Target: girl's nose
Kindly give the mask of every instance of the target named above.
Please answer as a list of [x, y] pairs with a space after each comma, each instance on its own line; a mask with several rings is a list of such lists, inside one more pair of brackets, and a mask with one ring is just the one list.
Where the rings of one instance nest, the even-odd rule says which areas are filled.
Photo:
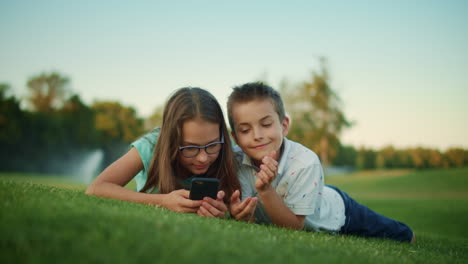
[[206, 153], [205, 149], [200, 149], [200, 150], [197, 156], [196, 157], [197, 160], [201, 162], [205, 162], [208, 158], [208, 154]]

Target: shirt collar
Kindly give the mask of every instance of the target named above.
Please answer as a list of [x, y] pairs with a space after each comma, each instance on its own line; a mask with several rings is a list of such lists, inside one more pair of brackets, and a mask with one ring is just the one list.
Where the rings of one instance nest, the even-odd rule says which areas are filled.
[[287, 157], [289, 156], [289, 152], [291, 148], [291, 142], [285, 137], [283, 137], [283, 151], [282, 151], [278, 166], [278, 171], [277, 175], [280, 176], [283, 174], [283, 170], [284, 171], [287, 164]]

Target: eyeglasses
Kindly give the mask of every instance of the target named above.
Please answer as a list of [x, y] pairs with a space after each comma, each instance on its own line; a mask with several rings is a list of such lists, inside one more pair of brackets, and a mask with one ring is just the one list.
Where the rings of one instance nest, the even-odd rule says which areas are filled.
[[224, 139], [222, 136], [221, 141], [215, 142], [210, 143], [204, 146], [197, 146], [191, 145], [187, 146], [179, 147], [179, 151], [181, 151], [182, 155], [187, 158], [192, 158], [198, 155], [201, 149], [204, 149], [207, 154], [214, 154], [218, 153], [221, 149], [223, 144], [224, 144]]

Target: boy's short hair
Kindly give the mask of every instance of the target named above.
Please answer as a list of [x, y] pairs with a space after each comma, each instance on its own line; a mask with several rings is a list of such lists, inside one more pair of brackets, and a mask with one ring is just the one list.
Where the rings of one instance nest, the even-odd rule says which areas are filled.
[[276, 90], [269, 86], [261, 82], [251, 82], [238, 86], [234, 87], [231, 93], [228, 98], [227, 104], [228, 110], [228, 119], [231, 129], [235, 132], [235, 123], [233, 119], [233, 105], [237, 103], [245, 103], [260, 99], [270, 99], [273, 105], [273, 106], [279, 117], [280, 122], [284, 121], [285, 116], [285, 112], [283, 103], [282, 99], [280, 95]]

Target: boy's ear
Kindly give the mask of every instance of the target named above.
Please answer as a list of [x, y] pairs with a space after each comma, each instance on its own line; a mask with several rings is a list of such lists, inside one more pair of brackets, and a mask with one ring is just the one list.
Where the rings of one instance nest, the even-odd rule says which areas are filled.
[[232, 132], [231, 130], [231, 135], [237, 145], [239, 145], [238, 142], [236, 135], [233, 130]]
[[285, 117], [282, 122], [282, 133], [285, 138], [288, 134], [290, 126], [290, 121], [289, 117], [285, 116]]

